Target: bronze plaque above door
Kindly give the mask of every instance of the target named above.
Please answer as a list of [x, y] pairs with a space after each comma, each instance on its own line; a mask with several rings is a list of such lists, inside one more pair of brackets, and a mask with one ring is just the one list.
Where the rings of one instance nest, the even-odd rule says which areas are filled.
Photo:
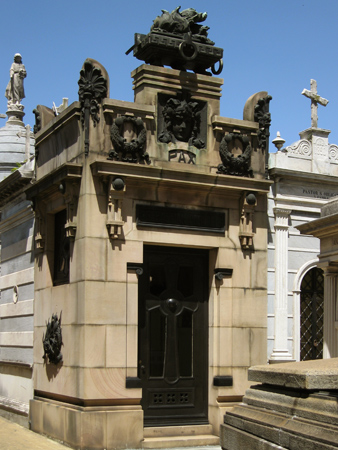
[[144, 273], [139, 278], [139, 329], [138, 333], [139, 343], [138, 368], [142, 386], [142, 402], [145, 424], [149, 426], [206, 423], [208, 419], [207, 415], [208, 401], [208, 251], [203, 250], [184, 248], [144, 246]]

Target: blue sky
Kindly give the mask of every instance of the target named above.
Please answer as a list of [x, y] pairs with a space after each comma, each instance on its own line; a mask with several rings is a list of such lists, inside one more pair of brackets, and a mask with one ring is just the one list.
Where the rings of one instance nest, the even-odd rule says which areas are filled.
[[[266, 90], [274, 98], [269, 105], [272, 116], [271, 141], [279, 130], [287, 146], [299, 139], [299, 132], [310, 127], [310, 100], [301, 95], [303, 88], [310, 89], [310, 78], [316, 79], [320, 96], [329, 99], [329, 106], [318, 108], [318, 127], [331, 130], [328, 142], [338, 144], [338, 0], [240, 0], [208, 1], [195, 0], [181, 3], [182, 9], [193, 7], [200, 12], [205, 11], [209, 14], [205, 24], [210, 27], [209, 36], [217, 46], [224, 49], [224, 69], [220, 77], [224, 79], [221, 103], [221, 116], [241, 119], [245, 102], [253, 93]], [[134, 33], [148, 33], [155, 17], [161, 14], [161, 9], [172, 10], [180, 4], [178, 0], [117, 1], [113, 0], [57, 0], [18, 0], [9, 3], [2, 0], [0, 6], [1, 45], [0, 50], [0, 113], [6, 113], [7, 100], [4, 95], [9, 78], [9, 69], [16, 52], [21, 52], [28, 76], [25, 80], [25, 123], [33, 126], [35, 121], [32, 111], [38, 103], [51, 107], [54, 101], [58, 106], [64, 97], [69, 97], [69, 104], [77, 100], [79, 72], [86, 58], [91, 57], [104, 65], [110, 75], [110, 97], [121, 100], [133, 101], [131, 71], [143, 63], [125, 52], [134, 42]], [[0, 126], [4, 126], [6, 120], [0, 119]], [[275, 150], [270, 142], [270, 152]]]

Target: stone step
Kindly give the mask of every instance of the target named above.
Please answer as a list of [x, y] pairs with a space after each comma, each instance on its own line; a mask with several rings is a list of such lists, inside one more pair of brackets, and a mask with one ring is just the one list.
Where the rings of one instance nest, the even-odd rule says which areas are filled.
[[184, 436], [209, 435], [208, 434], [212, 435], [213, 431], [213, 428], [211, 424], [207, 424], [203, 425], [194, 425], [176, 426], [154, 427], [144, 427], [144, 438], [149, 438], [175, 436], [175, 437]]
[[219, 438], [220, 437], [208, 434], [207, 435], [173, 436], [145, 438], [141, 446], [145, 449], [175, 448], [184, 447], [193, 447], [195, 448], [201, 446], [212, 446], [219, 445]]

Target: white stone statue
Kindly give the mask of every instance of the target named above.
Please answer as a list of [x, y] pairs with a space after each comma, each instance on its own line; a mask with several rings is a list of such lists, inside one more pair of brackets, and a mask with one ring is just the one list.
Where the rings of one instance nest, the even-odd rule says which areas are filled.
[[24, 82], [23, 84], [24, 79], [27, 75], [25, 67], [22, 63], [22, 56], [17, 52], [14, 57], [14, 61], [10, 69], [10, 80], [6, 88], [5, 96], [8, 100], [8, 106], [15, 105], [20, 105], [21, 99], [25, 98], [24, 89]]

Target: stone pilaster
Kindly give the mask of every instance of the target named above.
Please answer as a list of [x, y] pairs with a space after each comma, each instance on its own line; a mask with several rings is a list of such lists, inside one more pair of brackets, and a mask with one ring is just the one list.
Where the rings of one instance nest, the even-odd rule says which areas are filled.
[[338, 356], [338, 303], [337, 299], [338, 291], [338, 266], [332, 266], [330, 265], [324, 268], [324, 331], [323, 336], [324, 340], [323, 351], [323, 358], [332, 358]]
[[270, 362], [280, 362], [292, 360], [292, 356], [288, 350], [287, 339], [287, 321], [288, 287], [288, 231], [289, 227], [288, 223], [291, 210], [287, 210], [282, 208], [274, 208], [275, 220], [275, 300], [274, 311], [275, 315], [274, 322], [274, 348], [270, 358]]

